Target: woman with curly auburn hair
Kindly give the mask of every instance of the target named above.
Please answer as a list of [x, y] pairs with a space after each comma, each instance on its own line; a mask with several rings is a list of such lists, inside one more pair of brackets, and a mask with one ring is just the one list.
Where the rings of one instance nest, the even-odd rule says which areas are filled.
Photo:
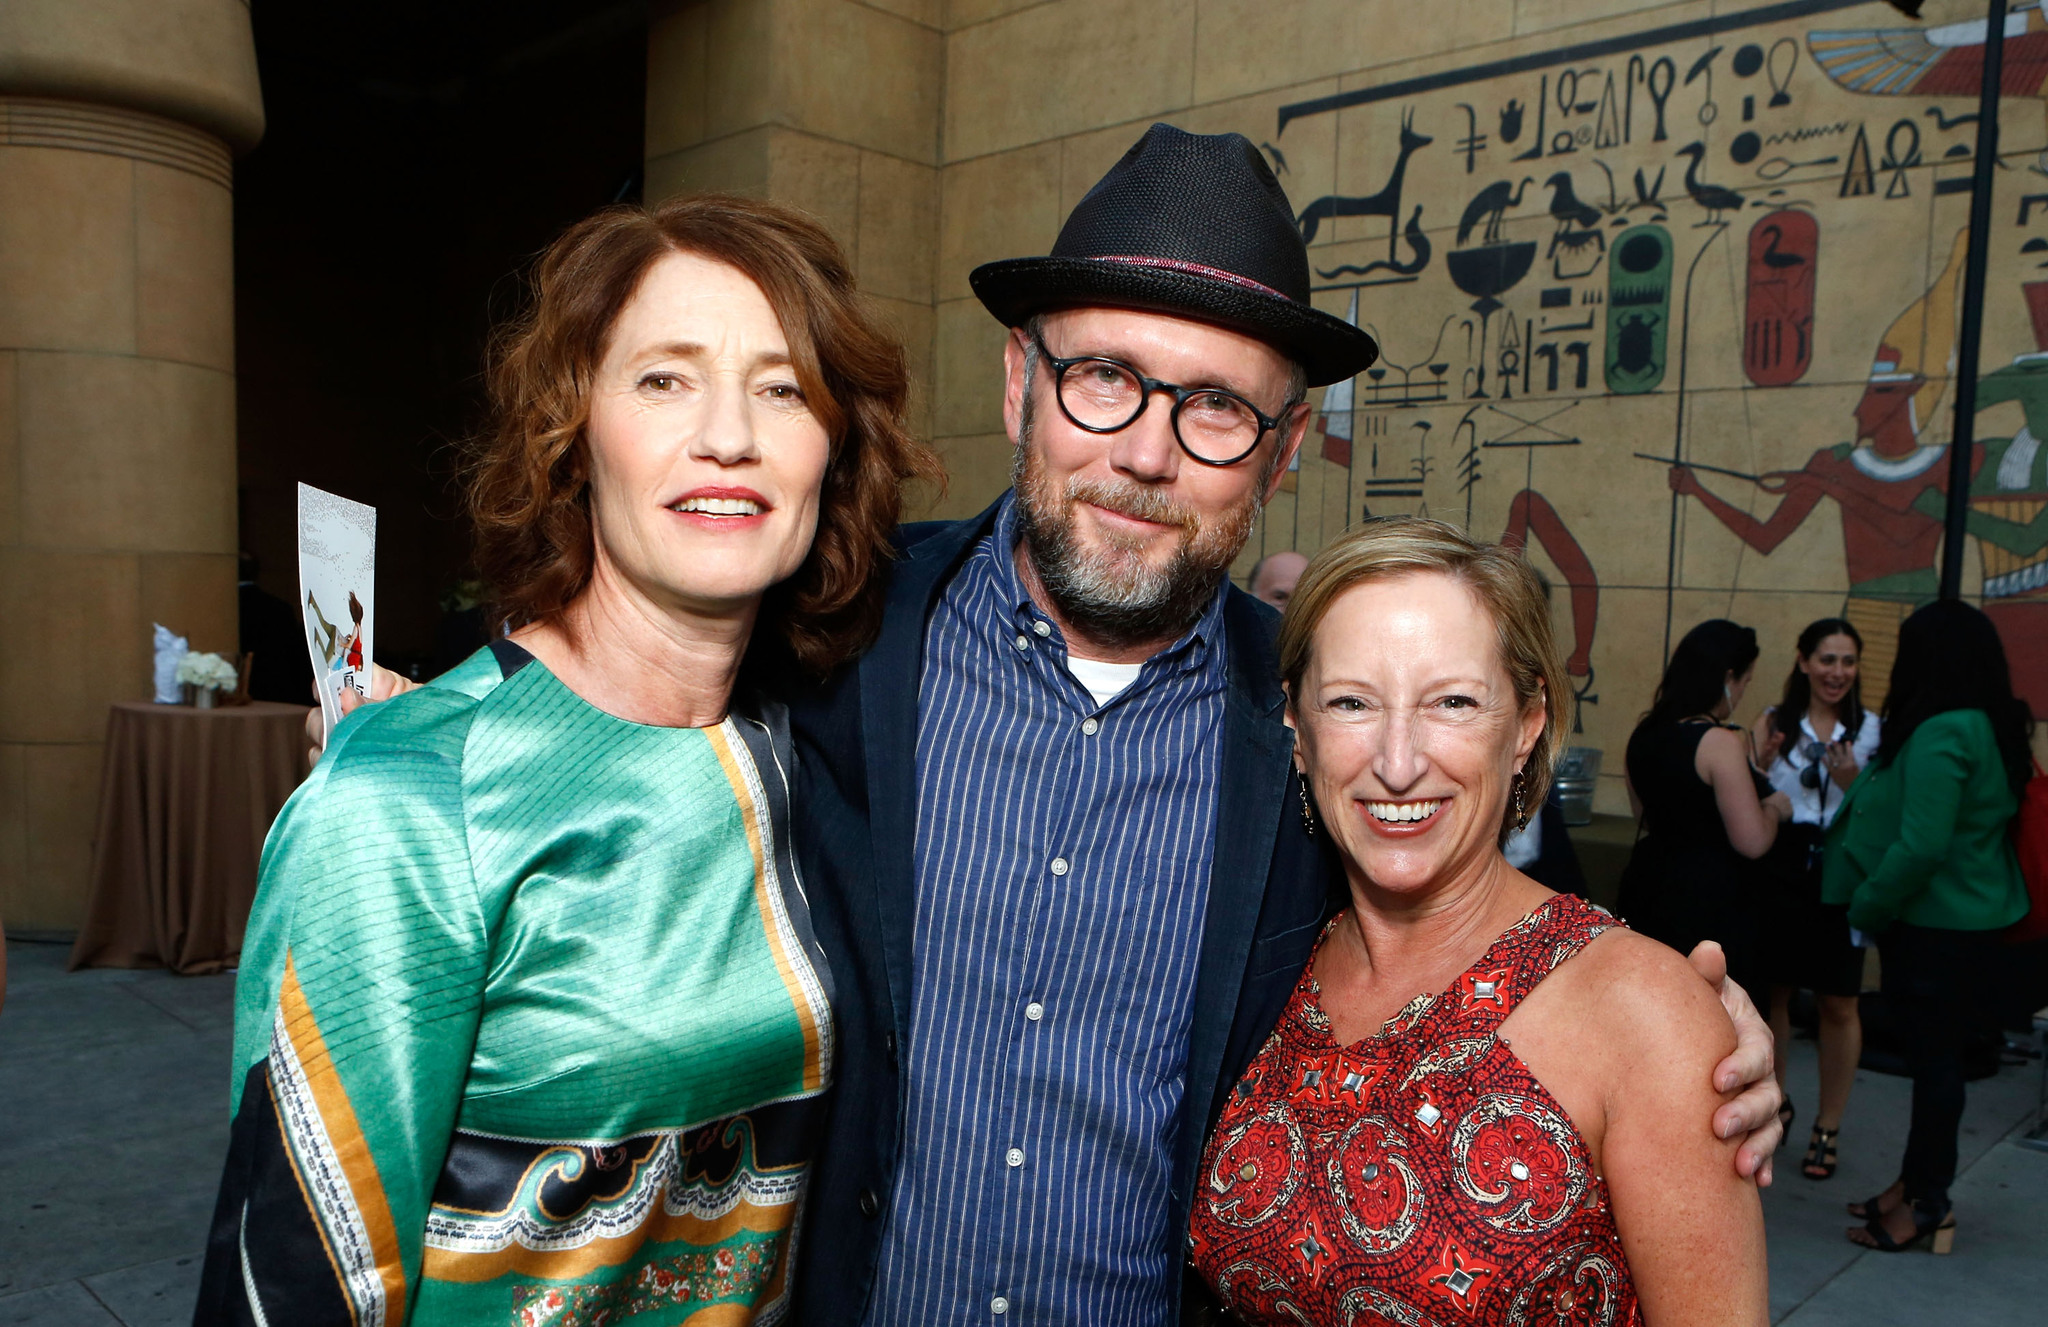
[[238, 982], [233, 1137], [209, 1243], [198, 1321], [293, 1324], [670, 1321], [714, 1305], [726, 1322], [785, 1318], [794, 1235], [834, 1050], [830, 981], [790, 855], [789, 740], [781, 707], [741, 685], [743, 659], [793, 675], [826, 673], [872, 639], [904, 481], [938, 478], [937, 461], [903, 429], [907, 379], [901, 348], [862, 305], [838, 246], [807, 216], [764, 201], [702, 197], [603, 212], [567, 231], [538, 262], [531, 309], [500, 337], [490, 377], [493, 418], [466, 475], [481, 570], [494, 589], [500, 638], [436, 682], [350, 714], [271, 832]]

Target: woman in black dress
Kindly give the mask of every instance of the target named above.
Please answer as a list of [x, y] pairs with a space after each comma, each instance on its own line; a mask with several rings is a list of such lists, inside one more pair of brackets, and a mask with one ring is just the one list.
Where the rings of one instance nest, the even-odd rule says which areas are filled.
[[1718, 941], [1726, 953], [1731, 977], [1748, 987], [1764, 980], [1756, 919], [1760, 875], [1755, 861], [1770, 850], [1780, 824], [1790, 816], [1790, 802], [1754, 771], [1747, 733], [1727, 721], [1749, 683], [1759, 651], [1754, 630], [1717, 618], [1691, 629], [1673, 652], [1652, 706], [1629, 739], [1625, 772], [1642, 831], [1621, 882], [1620, 911], [1630, 927], [1685, 952], [1704, 939]]

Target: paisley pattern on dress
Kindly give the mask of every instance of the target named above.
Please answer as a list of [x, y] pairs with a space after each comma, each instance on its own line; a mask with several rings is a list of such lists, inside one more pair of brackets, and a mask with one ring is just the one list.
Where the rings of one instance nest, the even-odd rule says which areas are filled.
[[1247, 1260], [1226, 1269], [1220, 1279], [1236, 1302], [1254, 1306], [1263, 1321], [1286, 1323], [1290, 1327], [1315, 1327], [1290, 1296], [1288, 1279], [1256, 1261]]
[[1589, 1244], [1575, 1244], [1562, 1249], [1516, 1292], [1507, 1318], [1512, 1327], [1612, 1327], [1627, 1279], [1625, 1266], [1619, 1266]]
[[1409, 1086], [1433, 1074], [1461, 1072], [1491, 1049], [1493, 1042], [1491, 1036], [1456, 1040], [1435, 1048], [1418, 1058], [1402, 1082], [1402, 1086]]
[[1461, 1120], [1451, 1139], [1455, 1178], [1465, 1194], [1483, 1207], [1483, 1217], [1498, 1230], [1526, 1233], [1548, 1229], [1576, 1208], [1586, 1189], [1586, 1168], [1573, 1153], [1578, 1134], [1561, 1114], [1532, 1099], [1504, 1094], [1485, 1095]]
[[1353, 1123], [1339, 1139], [1327, 1164], [1327, 1178], [1339, 1206], [1342, 1225], [1353, 1241], [1367, 1253], [1384, 1254], [1400, 1248], [1417, 1230], [1425, 1200], [1416, 1177], [1404, 1156], [1409, 1144], [1403, 1134], [1383, 1119], [1367, 1116]]
[[1339, 1305], [1343, 1327], [1439, 1327], [1440, 1320], [1409, 1303], [1374, 1287], [1361, 1287], [1345, 1293]]
[[1305, 1162], [1305, 1148], [1300, 1129], [1278, 1102], [1260, 1114], [1235, 1126], [1210, 1152], [1206, 1178], [1211, 1210], [1218, 1220], [1236, 1227], [1251, 1228], [1289, 1201], [1298, 1187]]
[[1329, 1323], [1364, 1327], [1640, 1327], [1640, 1314], [1603, 1180], [1593, 1172], [1585, 1142], [1561, 1107], [1497, 1035], [1501, 1024], [1549, 972], [1615, 923], [1605, 912], [1570, 896], [1556, 896], [1510, 928], [1444, 992], [1411, 1001], [1373, 1036], [1349, 1046], [1336, 1045], [1309, 966], [1278, 1026], [1227, 1100], [1204, 1155], [1203, 1183], [1190, 1224], [1190, 1260], [1238, 1319], [1252, 1327]]

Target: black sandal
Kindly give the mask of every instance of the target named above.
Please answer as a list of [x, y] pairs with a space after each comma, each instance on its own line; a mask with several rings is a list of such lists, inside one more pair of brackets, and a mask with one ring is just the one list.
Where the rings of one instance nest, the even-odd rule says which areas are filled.
[[1934, 1255], [1946, 1255], [1952, 1252], [1956, 1221], [1952, 1208], [1936, 1216], [1918, 1202], [1913, 1202], [1910, 1208], [1914, 1225], [1914, 1235], [1903, 1241], [1894, 1240], [1880, 1218], [1874, 1216], [1861, 1228], [1873, 1241], [1867, 1245], [1852, 1238], [1850, 1242], [1885, 1253], [1896, 1253], [1908, 1251], [1926, 1243]]
[[1790, 1099], [1786, 1098], [1781, 1104], [1777, 1113], [1777, 1117], [1781, 1127], [1780, 1147], [1789, 1139], [1790, 1129], [1796, 1117], [1796, 1107]]
[[1803, 1176], [1813, 1180], [1826, 1180], [1834, 1175], [1838, 1166], [1838, 1153], [1837, 1144], [1839, 1129], [1824, 1129], [1816, 1124], [1812, 1131], [1801, 1169]]
[[[1884, 1199], [1898, 1186], [1896, 1182], [1884, 1191], [1860, 1202], [1853, 1202], [1845, 1206], [1848, 1214], [1857, 1219], [1862, 1220], [1877, 1219], [1890, 1210], [1884, 1206]], [[1903, 1195], [1899, 1201], [1904, 1202]]]

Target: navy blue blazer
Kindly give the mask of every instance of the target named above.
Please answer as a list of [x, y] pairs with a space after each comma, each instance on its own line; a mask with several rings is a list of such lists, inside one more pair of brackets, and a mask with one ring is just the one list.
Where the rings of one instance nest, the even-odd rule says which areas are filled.
[[[796, 1261], [796, 1321], [807, 1327], [854, 1327], [867, 1311], [898, 1162], [906, 1104], [899, 1066], [910, 1026], [916, 800], [915, 756], [923, 641], [929, 613], [954, 570], [994, 522], [994, 507], [970, 521], [905, 526], [899, 533], [901, 556], [893, 566], [884, 623], [874, 648], [820, 687], [787, 698], [797, 758], [797, 853], [819, 941], [825, 947], [835, 982], [836, 1079], [810, 1184]], [[1326, 835], [1304, 832], [1277, 669], [1277, 614], [1233, 586], [1225, 609], [1228, 685], [1212, 879], [1200, 953], [1183, 1102], [1175, 1131], [1174, 1230], [1185, 1230], [1203, 1143], [1225, 1097], [1277, 1021], [1343, 883]]]

